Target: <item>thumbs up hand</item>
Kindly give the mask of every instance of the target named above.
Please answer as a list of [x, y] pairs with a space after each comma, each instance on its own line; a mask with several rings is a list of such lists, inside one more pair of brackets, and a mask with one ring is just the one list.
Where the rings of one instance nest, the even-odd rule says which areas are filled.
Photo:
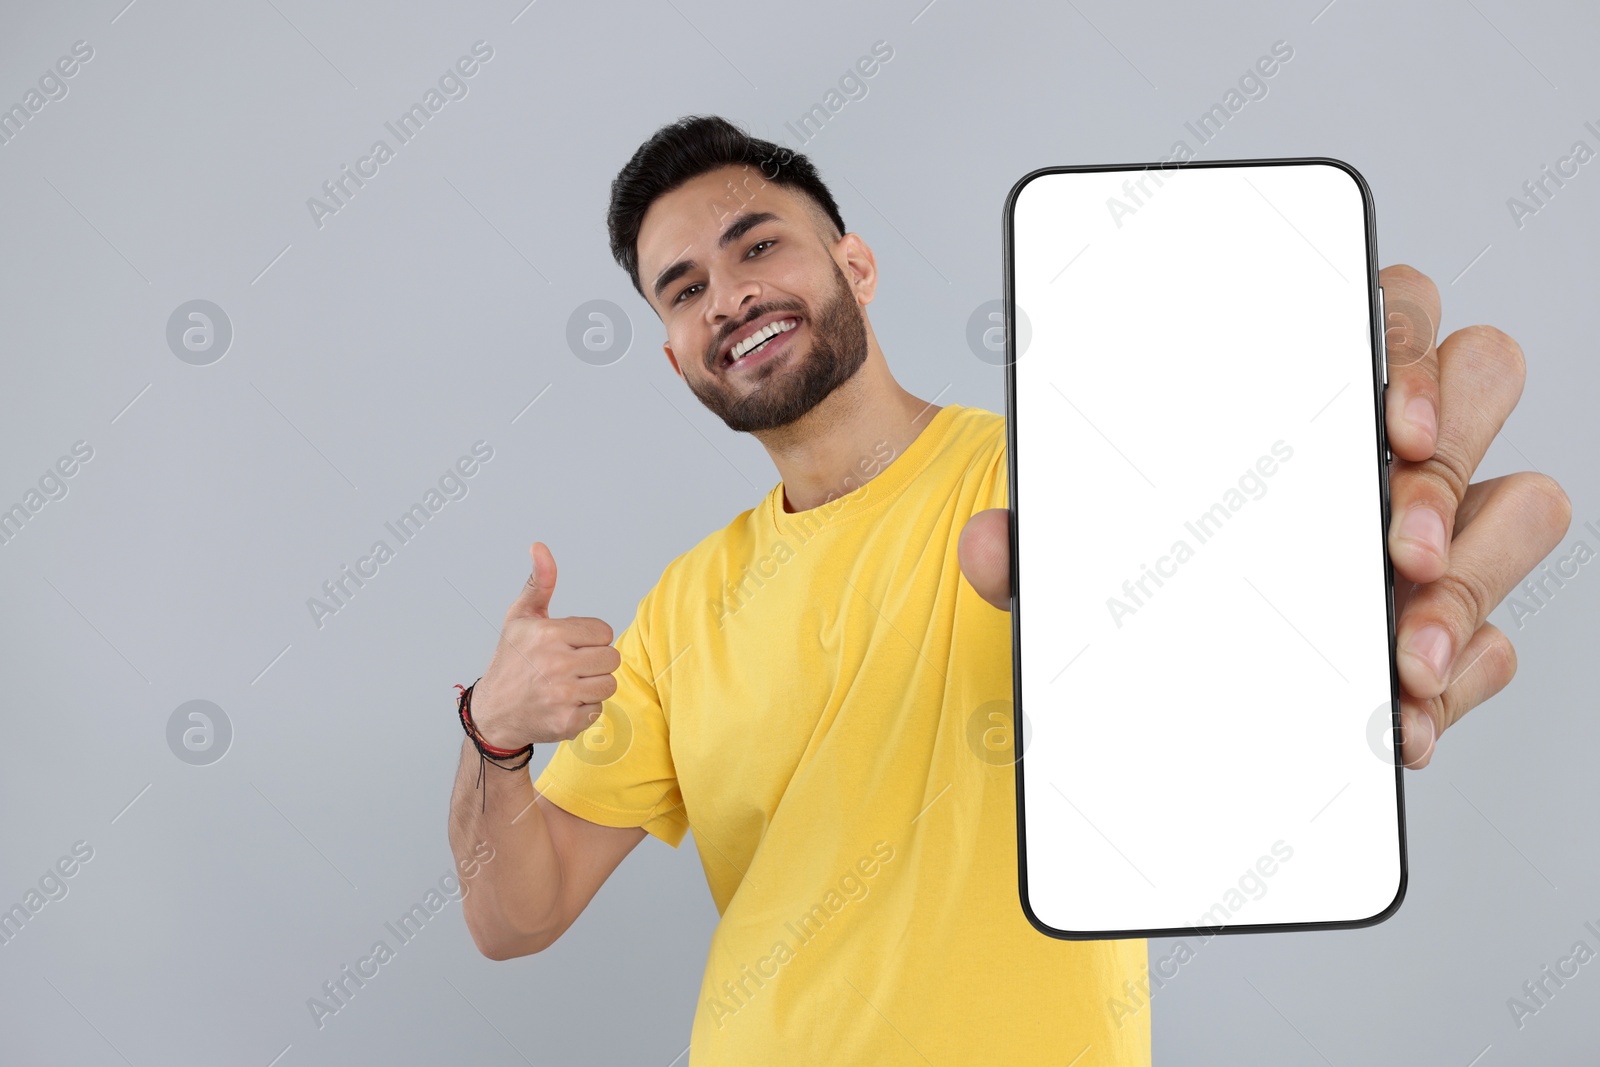
[[547, 546], [537, 541], [531, 547], [532, 571], [523, 589], [507, 610], [499, 642], [486, 672], [473, 688], [470, 707], [472, 721], [488, 744], [506, 749], [570, 739], [585, 730], [600, 713], [602, 702], [618, 690], [613, 673], [621, 664], [621, 655], [612, 645], [613, 629], [600, 618], [574, 616], [551, 619], [548, 609], [557, 577], [556, 564]]

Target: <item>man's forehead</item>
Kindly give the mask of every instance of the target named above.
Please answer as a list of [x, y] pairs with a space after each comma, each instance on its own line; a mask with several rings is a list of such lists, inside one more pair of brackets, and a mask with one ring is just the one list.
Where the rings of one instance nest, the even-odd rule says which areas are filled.
[[762, 212], [773, 214], [786, 221], [795, 221], [804, 211], [787, 188], [766, 179], [756, 163], [723, 167], [699, 176], [654, 200], [642, 221], [638, 241], [641, 279], [650, 284], [659, 272], [681, 258], [701, 259], [715, 251], [718, 237], [741, 216]]

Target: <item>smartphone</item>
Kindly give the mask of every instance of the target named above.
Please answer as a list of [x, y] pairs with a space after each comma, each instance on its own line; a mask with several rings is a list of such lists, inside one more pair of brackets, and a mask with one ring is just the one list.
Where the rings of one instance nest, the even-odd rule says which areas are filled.
[[1370, 187], [1352, 166], [1331, 158], [1043, 167], [1015, 183], [1004, 204], [1007, 429], [1013, 604], [1013, 725], [1020, 903], [1035, 928], [1058, 939], [1098, 939], [1362, 927], [1396, 912], [1407, 882], [1392, 569], [1387, 551], [1389, 454], [1384, 430], [1385, 326]]

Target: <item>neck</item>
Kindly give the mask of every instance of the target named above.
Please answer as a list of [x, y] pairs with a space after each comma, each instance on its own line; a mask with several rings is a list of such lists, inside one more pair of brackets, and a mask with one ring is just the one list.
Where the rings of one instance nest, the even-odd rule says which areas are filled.
[[942, 408], [908, 393], [892, 378], [883, 359], [874, 352], [857, 374], [794, 424], [757, 434], [778, 469], [783, 485], [783, 510], [792, 513], [805, 511], [842, 496], [870, 481], [903, 453]]

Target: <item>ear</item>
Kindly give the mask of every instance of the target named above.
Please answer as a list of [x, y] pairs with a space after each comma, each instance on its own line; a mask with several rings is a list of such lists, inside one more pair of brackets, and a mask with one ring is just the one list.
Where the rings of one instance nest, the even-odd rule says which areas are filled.
[[683, 374], [669, 342], [663, 342], [663, 349], [675, 373], [682, 379]]
[[859, 235], [852, 232], [844, 235], [836, 246], [836, 255], [841, 258], [840, 268], [861, 304], [870, 303], [874, 296], [877, 276], [875, 258], [871, 249]]

